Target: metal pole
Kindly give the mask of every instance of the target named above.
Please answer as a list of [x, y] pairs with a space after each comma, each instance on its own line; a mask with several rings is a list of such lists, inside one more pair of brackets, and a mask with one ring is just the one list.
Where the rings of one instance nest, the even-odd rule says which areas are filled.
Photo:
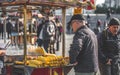
[[62, 8], [62, 21], [63, 29], [63, 33], [62, 46], [62, 56], [65, 57], [65, 39], [66, 27], [66, 8]]
[[6, 8], [5, 7], [1, 7], [3, 20], [3, 31], [4, 43], [6, 43]]
[[111, 8], [111, 0], [110, 1], [110, 10]]
[[24, 10], [23, 8], [24, 16], [24, 62], [25, 60], [24, 65], [25, 65], [26, 60], [27, 48], [27, 31], [25, 30], [27, 30], [26, 26], [27, 20], [27, 15], [26, 17], [27, 13], [27, 7], [28, 6], [24, 5]]

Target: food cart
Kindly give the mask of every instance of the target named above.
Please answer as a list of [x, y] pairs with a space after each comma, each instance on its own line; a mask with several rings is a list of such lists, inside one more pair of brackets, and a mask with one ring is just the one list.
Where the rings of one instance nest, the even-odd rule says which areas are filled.
[[[63, 34], [62, 45], [62, 56], [65, 57], [65, 32], [66, 16], [65, 18], [66, 14], [65, 16], [66, 10], [66, 8], [72, 7], [76, 7], [77, 2], [78, 3], [77, 0], [2, 0], [4, 1], [0, 1], [0, 6], [4, 8], [10, 6], [19, 6], [23, 9], [15, 10], [12, 11], [21, 11], [23, 13], [24, 21], [24, 37], [23, 35], [24, 39], [24, 50], [23, 55], [24, 55], [23, 57], [24, 61], [22, 65], [9, 64], [5, 64], [7, 65], [6, 68], [6, 75], [39, 75], [37, 74], [46, 75], [65, 75], [69, 72], [73, 65], [66, 64], [61, 66], [62, 65], [56, 66], [43, 66], [35, 67], [27, 66], [26, 64], [27, 60], [26, 55], [27, 57], [27, 31], [26, 26], [28, 15], [27, 17], [28, 7], [29, 6], [50, 6], [56, 8], [56, 9], [61, 8], [62, 8], [62, 22], [64, 30]], [[9, 12], [13, 10], [4, 10], [6, 9], [2, 10], [5, 14], [5, 12]], [[77, 4], [80, 6], [82, 5], [82, 3]], [[34, 10], [35, 9], [28, 9], [30, 10]], [[83, 4], [83, 7], [85, 5], [87, 4]], [[68, 61], [68, 58], [67, 59]], [[58, 64], [58, 61], [57, 62]]]

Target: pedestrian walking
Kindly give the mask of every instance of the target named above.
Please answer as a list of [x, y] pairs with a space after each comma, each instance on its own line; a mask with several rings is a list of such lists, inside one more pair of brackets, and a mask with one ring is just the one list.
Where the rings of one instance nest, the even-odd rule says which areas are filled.
[[98, 69], [98, 45], [97, 38], [95, 34], [91, 29], [87, 27], [84, 16], [80, 14], [76, 15], [72, 16], [72, 17], [69, 23], [71, 26], [73, 30], [73, 31], [75, 34], [73, 38], [73, 41], [70, 47], [69, 55], [70, 59], [70, 63], [74, 65], [75, 75], [97, 75]]
[[56, 29], [56, 35], [55, 33], [56, 37], [55, 36], [56, 40], [56, 51], [59, 51], [59, 44], [61, 41], [63, 30], [62, 24], [57, 17], [56, 19], [55, 17]]
[[94, 28], [94, 31], [97, 36], [102, 30], [101, 27], [102, 23], [100, 19], [97, 20], [96, 28]]
[[8, 21], [6, 25], [7, 36], [8, 38], [9, 39], [11, 35], [11, 32], [12, 28], [11, 30], [12, 24], [8, 18]]
[[37, 27], [37, 42], [38, 46], [42, 47], [43, 45], [43, 32], [44, 24], [43, 19], [40, 19], [41, 23], [39, 23], [39, 25]]
[[111, 9], [109, 8], [106, 13], [106, 20], [109, 21], [111, 17]]
[[3, 40], [3, 34], [4, 30], [3, 26], [4, 26], [1, 20], [0, 22], [0, 35], [2, 38]]
[[18, 40], [17, 42], [18, 39], [17, 37], [18, 35], [18, 25], [16, 20], [14, 18], [11, 23], [12, 23], [11, 30], [11, 41], [12, 45], [17, 45], [18, 44]]
[[[43, 7], [43, 9], [41, 13], [43, 15], [43, 19], [45, 20], [43, 20], [41, 25], [42, 29], [39, 28], [38, 30], [38, 34], [40, 32], [39, 36], [40, 34], [39, 38], [41, 39], [38, 39], [38, 44], [40, 44], [38, 45], [43, 44], [43, 46], [46, 51], [46, 52], [51, 53], [55, 53], [54, 45], [55, 41], [55, 35], [56, 31], [55, 33], [56, 28], [55, 21], [54, 23], [53, 19], [50, 19], [54, 17], [51, 12], [51, 8], [47, 6], [45, 7]], [[43, 43], [40, 43], [41, 40]]]
[[47, 40], [47, 43], [44, 39], [46, 38], [43, 37], [45, 30], [43, 33], [43, 31], [45, 27], [46, 22], [48, 22], [49, 18], [48, 16], [50, 15], [50, 9], [47, 5], [46, 7], [42, 7], [41, 14], [42, 16], [39, 20], [40, 23], [39, 24], [37, 27], [37, 42], [38, 46], [42, 46], [41, 47], [43, 46], [45, 48], [46, 52], [48, 52], [48, 48], [49, 42]]
[[114, 17], [114, 18], [111, 19], [108, 24], [108, 28], [101, 32], [98, 36], [98, 41], [99, 45], [98, 43], [99, 51], [99, 57], [100, 69], [101, 75], [120, 75], [120, 27], [119, 29], [120, 25], [119, 19]]

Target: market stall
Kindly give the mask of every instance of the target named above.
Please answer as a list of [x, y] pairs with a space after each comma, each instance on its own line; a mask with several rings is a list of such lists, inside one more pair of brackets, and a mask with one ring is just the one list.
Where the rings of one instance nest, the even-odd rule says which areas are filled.
[[[83, 7], [87, 5], [91, 5], [89, 1], [89, 4], [85, 2], [84, 3], [80, 2], [77, 1], [79, 0], [6, 0], [8, 1], [5, 0], [1, 1], [0, 0], [0, 5], [3, 9], [2, 11], [5, 15], [5, 12], [15, 11], [19, 11], [23, 13], [24, 23], [24, 32], [23, 34], [24, 40], [23, 44], [24, 42], [23, 58], [23, 60], [21, 61], [14, 59], [15, 60], [11, 59], [16, 62], [12, 63], [7, 64], [6, 62], [6, 75], [37, 75], [38, 73], [42, 75], [65, 75], [69, 72], [73, 65], [70, 65], [69, 62], [69, 57], [65, 57], [65, 30], [66, 18], [65, 16], [66, 12], [66, 8], [80, 6], [78, 7]], [[27, 7], [29, 6], [47, 6], [54, 7], [54, 9], [62, 8], [62, 22], [64, 30], [63, 34], [62, 45], [62, 56], [57, 56], [53, 54], [50, 54], [46, 53], [44, 49], [40, 48], [28, 49], [27, 44], [27, 29], [26, 25], [28, 20], [28, 15], [27, 17], [28, 13], [27, 15], [28, 10], [34, 10], [36, 9], [31, 9]], [[10, 6], [20, 6], [20, 9], [8, 10], [4, 9], [7, 7], [9, 7]], [[30, 55], [30, 58], [29, 55], [28, 50], [30, 50], [33, 55]], [[35, 55], [38, 54], [40, 55]]]

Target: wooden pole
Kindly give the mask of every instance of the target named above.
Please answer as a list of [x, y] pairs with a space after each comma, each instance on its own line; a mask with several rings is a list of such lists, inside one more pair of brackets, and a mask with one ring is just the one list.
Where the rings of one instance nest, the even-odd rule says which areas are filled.
[[65, 57], [65, 39], [66, 27], [66, 8], [62, 8], [62, 21], [63, 29], [63, 33], [62, 46], [62, 56]]
[[27, 30], [26, 32], [27, 28], [26, 26], [27, 22], [27, 7], [25, 3], [23, 11], [24, 13], [24, 62], [25, 60], [24, 64], [25, 66], [27, 52]]

